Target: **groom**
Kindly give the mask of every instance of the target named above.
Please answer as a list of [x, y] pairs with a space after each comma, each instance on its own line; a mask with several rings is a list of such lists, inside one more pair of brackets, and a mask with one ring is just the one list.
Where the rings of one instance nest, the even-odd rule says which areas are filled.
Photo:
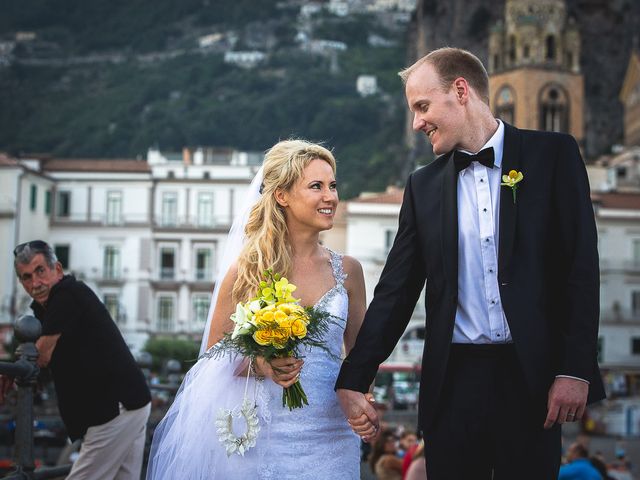
[[[493, 118], [489, 105], [488, 75], [481, 62], [468, 51], [446, 47], [430, 53], [399, 74], [405, 83], [407, 103], [414, 115], [413, 128], [426, 134], [438, 159], [413, 173], [407, 181], [397, 235], [354, 347], [344, 362], [336, 384], [339, 400], [354, 430], [368, 441], [375, 437], [379, 420], [363, 393], [368, 391], [380, 363], [386, 359], [404, 331], [426, 280], [426, 332], [420, 392], [419, 425], [424, 434], [428, 480], [502, 480], [513, 479], [548, 480], [557, 478], [560, 459], [560, 424], [581, 420], [587, 403], [605, 397], [596, 358], [599, 308], [599, 275], [596, 230], [585, 168], [575, 139], [565, 134], [520, 130]], [[503, 180], [512, 171], [510, 181]]]

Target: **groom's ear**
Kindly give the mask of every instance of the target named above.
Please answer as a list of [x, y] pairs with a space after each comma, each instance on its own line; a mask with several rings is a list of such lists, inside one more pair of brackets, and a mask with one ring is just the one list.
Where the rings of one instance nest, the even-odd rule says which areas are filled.
[[274, 197], [277, 203], [282, 207], [287, 207], [288, 205], [288, 196], [286, 191], [282, 189], [276, 189], [275, 194], [274, 192]]

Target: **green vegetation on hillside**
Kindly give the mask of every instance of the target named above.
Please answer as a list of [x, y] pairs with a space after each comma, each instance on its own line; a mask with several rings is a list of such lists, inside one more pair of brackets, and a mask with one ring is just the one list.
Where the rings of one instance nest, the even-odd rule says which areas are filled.
[[[314, 37], [343, 41], [349, 47], [337, 57], [337, 71], [330, 68], [330, 58], [306, 53], [293, 46], [295, 11], [275, 8], [273, 1], [254, 2], [234, 0], [212, 1], [215, 10], [202, 1], [156, 2], [153, 8], [143, 9], [143, 1], [33, 1], [25, 12], [18, 12], [17, 3], [10, 0], [7, 17], [0, 21], [0, 33], [23, 29], [57, 33], [75, 47], [65, 47], [68, 56], [86, 50], [93, 51], [127, 49], [128, 59], [120, 63], [103, 62], [62, 66], [34, 66], [18, 61], [0, 71], [0, 149], [16, 154], [22, 152], [45, 152], [61, 157], [144, 157], [149, 147], [156, 146], [166, 151], [179, 151], [183, 146], [208, 145], [227, 146], [247, 150], [264, 150], [281, 138], [300, 137], [323, 142], [334, 149], [340, 165], [339, 178], [343, 199], [365, 190], [379, 190], [396, 180], [406, 156], [401, 147], [404, 111], [401, 83], [395, 74], [405, 64], [404, 33], [387, 31], [368, 16], [357, 15], [345, 19], [323, 14], [314, 29]], [[130, 51], [144, 48], [144, 37], [165, 39], [159, 43], [154, 41], [153, 49], [165, 48], [172, 40], [166, 29], [181, 30], [184, 39], [185, 25], [210, 25], [212, 29], [223, 21], [226, 29], [247, 24], [261, 16], [275, 22], [276, 46], [271, 49], [266, 63], [248, 70], [223, 63], [223, 53], [199, 53], [193, 37], [190, 52], [157, 61], [143, 61]], [[361, 74], [377, 75], [380, 94], [362, 98], [356, 91], [356, 77]], [[371, 32], [396, 42], [394, 46], [372, 48], [366, 41]], [[93, 30], [94, 38], [90, 40], [90, 18], [104, 18]], [[64, 4], [69, 14], [65, 16], [53, 7]], [[250, 11], [245, 4], [258, 5]], [[244, 35], [239, 40], [251, 43]]]

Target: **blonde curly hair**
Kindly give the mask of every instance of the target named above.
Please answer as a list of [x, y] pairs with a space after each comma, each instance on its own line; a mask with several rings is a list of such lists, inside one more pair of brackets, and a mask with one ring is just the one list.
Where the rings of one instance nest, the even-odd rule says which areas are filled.
[[285, 275], [290, 274], [292, 265], [290, 245], [288, 243], [288, 232], [284, 210], [276, 201], [275, 194], [278, 189], [289, 191], [302, 176], [304, 170], [312, 160], [319, 159], [326, 161], [336, 174], [336, 161], [331, 152], [323, 146], [303, 140], [282, 140], [266, 152], [263, 165], [263, 176], [262, 195], [251, 211], [245, 230], [246, 240], [238, 258], [237, 267], [237, 277], [232, 290], [233, 302], [246, 301], [249, 295], [253, 296], [257, 291], [262, 272], [269, 268]]

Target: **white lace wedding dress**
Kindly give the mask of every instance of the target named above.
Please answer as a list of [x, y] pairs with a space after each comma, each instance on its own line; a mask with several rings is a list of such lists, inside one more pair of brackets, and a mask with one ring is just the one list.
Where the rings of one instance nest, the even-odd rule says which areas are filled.
[[[147, 480], [261, 479], [356, 480], [360, 478], [359, 439], [350, 429], [337, 401], [334, 385], [339, 370], [344, 331], [348, 310], [348, 297], [343, 283], [346, 277], [342, 267], [342, 256], [330, 251], [332, 267], [336, 283], [318, 302], [315, 307], [329, 312], [339, 319], [325, 336], [325, 341], [333, 356], [318, 348], [310, 348], [303, 352], [305, 362], [300, 379], [310, 404], [292, 411], [282, 405], [282, 388], [268, 379], [262, 382], [251, 380], [249, 396], [255, 395], [261, 428], [256, 445], [242, 457], [235, 454], [228, 458], [217, 436], [215, 422], [219, 407], [232, 408], [242, 402], [246, 378], [235, 376], [234, 371], [239, 365], [239, 360], [203, 358], [188, 372], [172, 406], [155, 431], [147, 473]], [[245, 427], [240, 420], [235, 420], [239, 433]]]

